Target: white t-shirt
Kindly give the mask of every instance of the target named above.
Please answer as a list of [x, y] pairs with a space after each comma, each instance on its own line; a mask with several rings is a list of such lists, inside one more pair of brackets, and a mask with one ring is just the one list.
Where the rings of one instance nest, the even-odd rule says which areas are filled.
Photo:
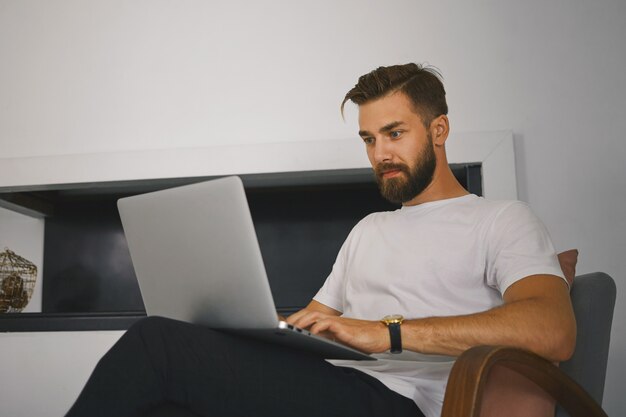
[[[502, 295], [511, 284], [529, 275], [550, 274], [563, 277], [554, 248], [546, 228], [525, 203], [517, 201], [489, 201], [475, 195], [431, 202], [387, 212], [374, 213], [366, 217], [355, 226], [342, 246], [329, 277], [313, 299], [342, 313], [343, 317], [376, 320], [390, 314], [401, 314], [407, 319], [437, 316], [465, 315], [484, 311], [503, 304]], [[379, 361], [366, 362], [330, 360], [335, 365], [353, 367], [377, 378], [392, 390], [412, 399], [428, 417], [440, 416], [447, 379], [455, 358], [404, 351], [400, 354], [378, 354]]]

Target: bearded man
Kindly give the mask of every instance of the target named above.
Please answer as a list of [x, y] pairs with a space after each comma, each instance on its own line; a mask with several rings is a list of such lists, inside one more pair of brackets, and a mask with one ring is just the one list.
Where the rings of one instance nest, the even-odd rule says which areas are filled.
[[475, 345], [504, 345], [527, 349], [555, 362], [568, 359], [573, 352], [576, 329], [568, 289], [546, 229], [526, 204], [516, 201], [490, 201], [467, 192], [455, 178], [447, 163], [445, 145], [450, 130], [444, 88], [437, 71], [414, 64], [378, 68], [362, 77], [343, 99], [358, 104], [360, 133], [383, 197], [402, 206], [397, 211], [374, 213], [361, 220], [349, 234], [324, 285], [306, 308], [287, 318], [288, 322], [375, 356], [377, 361], [325, 360], [309, 354], [167, 319], [151, 318], [136, 323], [101, 360], [68, 416], [147, 415], [167, 401], [201, 416], [439, 416], [447, 379], [455, 357]]

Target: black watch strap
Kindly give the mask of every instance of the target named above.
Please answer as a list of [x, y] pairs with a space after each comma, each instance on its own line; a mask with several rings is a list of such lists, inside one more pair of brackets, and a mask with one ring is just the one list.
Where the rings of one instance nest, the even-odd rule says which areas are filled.
[[392, 323], [388, 325], [390, 337], [391, 345], [390, 353], [401, 353], [402, 351], [401, 331], [401, 327], [400, 323]]

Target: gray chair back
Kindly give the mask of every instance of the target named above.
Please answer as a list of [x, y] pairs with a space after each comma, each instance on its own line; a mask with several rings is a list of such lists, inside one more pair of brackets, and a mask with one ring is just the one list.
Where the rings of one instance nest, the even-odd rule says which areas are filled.
[[[613, 315], [616, 296], [616, 288], [614, 280], [605, 273], [598, 272], [575, 277], [570, 293], [577, 323], [577, 340], [574, 355], [567, 361], [560, 364], [560, 368], [568, 375], [578, 383], [601, 405], [603, 396]], [[556, 417], [569, 417], [568, 413], [559, 407], [557, 407]]]

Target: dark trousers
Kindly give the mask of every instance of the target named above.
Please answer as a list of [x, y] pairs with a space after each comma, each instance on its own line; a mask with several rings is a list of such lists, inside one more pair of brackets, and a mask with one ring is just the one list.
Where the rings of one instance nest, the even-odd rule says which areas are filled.
[[353, 369], [333, 366], [320, 358], [291, 349], [229, 334], [186, 323], [151, 316], [134, 324], [99, 362], [76, 402], [66, 417], [86, 416], [95, 417], [151, 416], [166, 403], [179, 405], [200, 416], [233, 417], [321, 417], [378, 416], [418, 417], [423, 415], [413, 401], [390, 390], [376, 379]]

